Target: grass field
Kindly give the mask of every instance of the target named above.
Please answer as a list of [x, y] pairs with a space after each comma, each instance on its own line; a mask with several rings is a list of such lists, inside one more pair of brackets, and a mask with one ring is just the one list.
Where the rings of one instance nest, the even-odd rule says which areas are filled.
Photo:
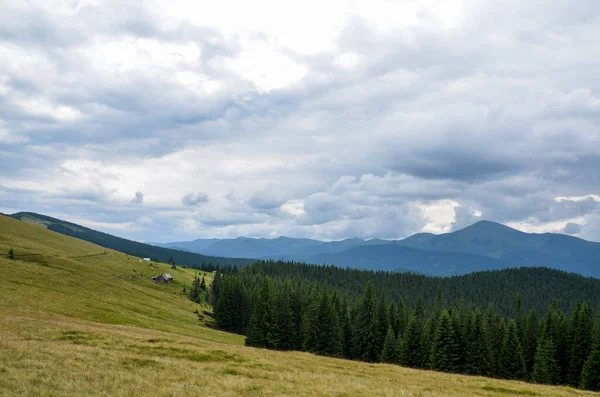
[[[558, 396], [597, 395], [565, 387], [536, 386], [531, 384], [407, 369], [396, 366], [360, 363], [320, 357], [298, 352], [283, 353], [244, 347], [242, 337], [217, 331], [200, 321], [194, 311], [201, 308], [187, 299], [182, 293], [183, 283], [190, 285], [195, 273], [192, 269], [171, 270], [167, 265], [142, 262], [135, 258], [0, 215], [0, 396], [424, 396]], [[176, 282], [168, 285], [157, 285], [150, 277], [164, 272], [172, 273]], [[17, 260], [8, 260], [7, 253], [12, 246]]]

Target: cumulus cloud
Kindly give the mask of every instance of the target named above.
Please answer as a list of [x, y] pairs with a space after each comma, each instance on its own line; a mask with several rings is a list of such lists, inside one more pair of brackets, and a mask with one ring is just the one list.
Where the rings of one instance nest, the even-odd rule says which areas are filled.
[[203, 192], [198, 192], [194, 193], [189, 193], [182, 197], [181, 200], [182, 204], [186, 206], [197, 206], [208, 202], [209, 201], [209, 197], [207, 193]]
[[438, 0], [423, 2], [354, 1], [306, 2], [296, 6], [265, 0], [250, 5], [228, 0], [208, 9], [184, 0], [82, 2], [4, 1], [0, 9], [0, 65], [0, 211], [29, 210], [91, 222], [106, 230], [111, 223], [121, 236], [154, 241], [217, 236], [291, 236], [335, 239], [355, 236], [397, 238], [421, 231], [449, 232], [482, 218], [502, 222], [530, 231], [560, 231], [600, 241], [600, 173], [600, 82], [596, 77], [600, 55], [590, 49], [600, 47], [600, 2], [558, 0], [550, 7], [540, 0], [508, 4], [504, 1]]
[[136, 204], [142, 204], [144, 201], [144, 195], [143, 193], [138, 191], [138, 192], [135, 193], [135, 197], [131, 200], [131, 203]]

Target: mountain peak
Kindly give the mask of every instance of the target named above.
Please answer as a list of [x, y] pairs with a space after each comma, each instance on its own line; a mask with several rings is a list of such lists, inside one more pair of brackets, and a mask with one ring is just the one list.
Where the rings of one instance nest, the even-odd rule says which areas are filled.
[[455, 232], [458, 233], [468, 231], [480, 233], [481, 232], [512, 232], [523, 233], [519, 231], [503, 224], [487, 220], [480, 220], [471, 225], [464, 228]]

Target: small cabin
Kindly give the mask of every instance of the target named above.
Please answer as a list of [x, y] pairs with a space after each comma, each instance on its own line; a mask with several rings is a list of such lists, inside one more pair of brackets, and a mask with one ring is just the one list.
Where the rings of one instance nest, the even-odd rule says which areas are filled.
[[173, 281], [173, 277], [169, 274], [163, 274], [158, 276], [152, 277], [152, 280], [158, 283], [168, 283], [172, 281]]

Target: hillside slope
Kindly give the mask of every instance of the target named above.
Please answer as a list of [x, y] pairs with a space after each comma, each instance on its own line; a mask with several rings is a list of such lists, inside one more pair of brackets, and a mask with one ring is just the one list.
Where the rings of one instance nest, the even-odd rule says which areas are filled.
[[[525, 383], [413, 370], [389, 365], [369, 364], [319, 357], [304, 353], [268, 351], [241, 346], [242, 338], [202, 326], [193, 312], [198, 307], [182, 295], [183, 282], [189, 283], [195, 274], [191, 269], [178, 269], [174, 274], [175, 284], [159, 285], [152, 282], [150, 276], [170, 269], [166, 265], [142, 263], [136, 258], [0, 215], [0, 267], [3, 276], [0, 291], [0, 396], [196, 396], [200, 395], [227, 396], [416, 396], [429, 397], [474, 395], [485, 396], [593, 396], [600, 395], [562, 387], [537, 386]], [[14, 248], [16, 260], [7, 259], [9, 248]]]
[[192, 266], [196, 266], [205, 263], [228, 265], [243, 265], [254, 262], [254, 259], [249, 259], [230, 257], [214, 257], [192, 253], [175, 249], [168, 249], [125, 239], [101, 232], [76, 224], [43, 215], [27, 212], [19, 212], [21, 213], [12, 214], [11, 217], [26, 222], [32, 223], [59, 233], [94, 243], [106, 248], [113, 249], [135, 256], [152, 258], [163, 262], [167, 262], [172, 258], [177, 264], [186, 264]]

